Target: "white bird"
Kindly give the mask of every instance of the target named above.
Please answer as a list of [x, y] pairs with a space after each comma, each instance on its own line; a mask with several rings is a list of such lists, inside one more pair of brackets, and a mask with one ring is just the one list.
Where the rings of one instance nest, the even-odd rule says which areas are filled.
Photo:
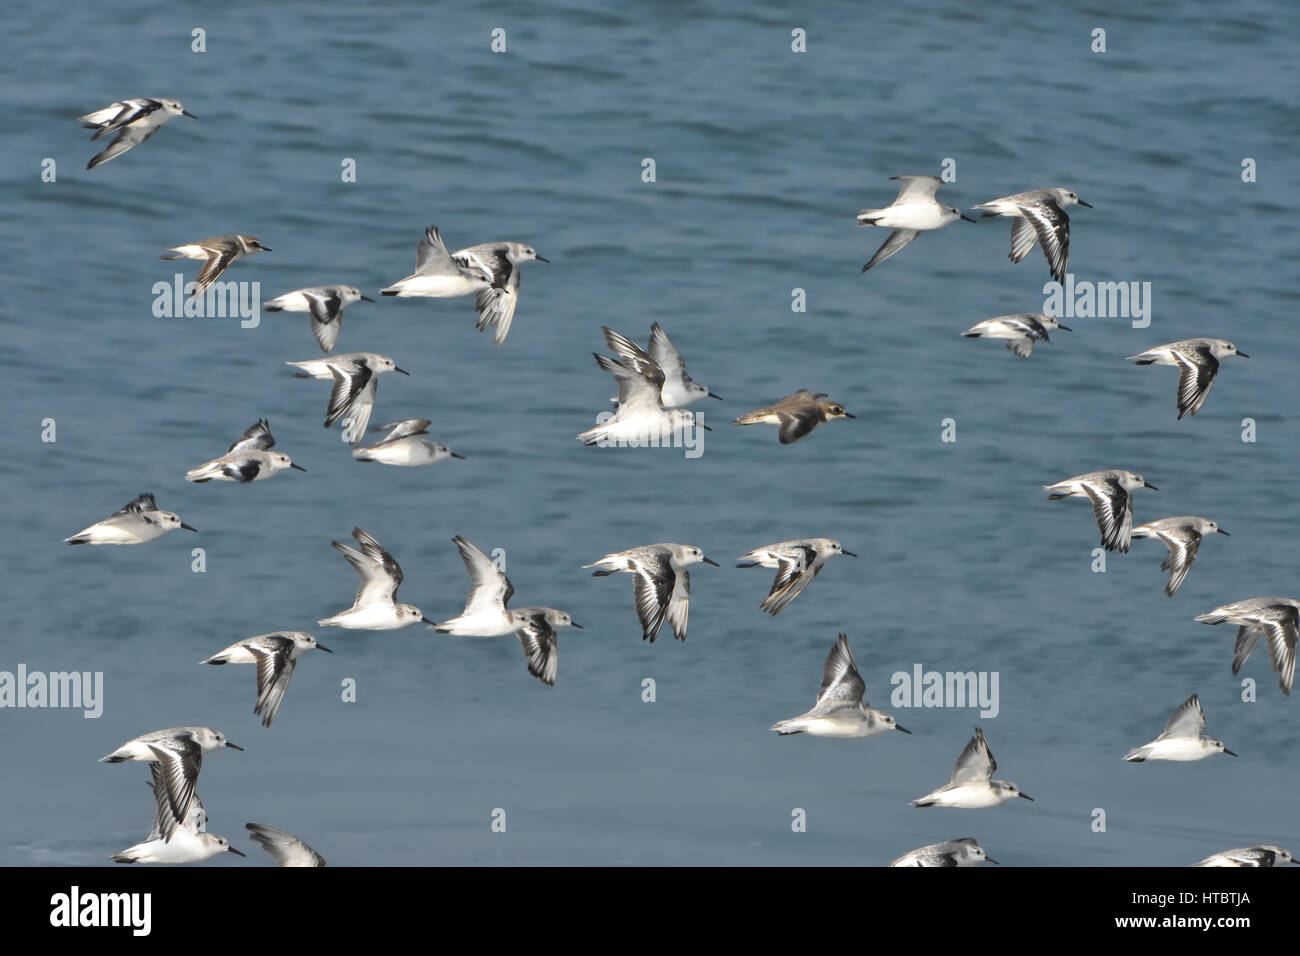
[[1206, 719], [1197, 694], [1193, 694], [1174, 711], [1167, 722], [1163, 732], [1153, 741], [1129, 751], [1122, 759], [1129, 762], [1143, 762], [1147, 760], [1163, 760], [1184, 762], [1200, 760], [1218, 753], [1237, 756], [1220, 741], [1202, 733], [1206, 725]]
[[[587, 444], [664, 447], [672, 444], [674, 435], [693, 426], [696, 420], [694, 412], [684, 409], [665, 409], [662, 398], [662, 391], [665, 381], [664, 372], [645, 351], [607, 327], [602, 327], [611, 349], [616, 350], [615, 341], [621, 349], [625, 343], [640, 354], [617, 360], [593, 352], [599, 368], [615, 376], [618, 386], [617, 408], [613, 417], [579, 434], [577, 438]], [[708, 425], [701, 425], [706, 430], [712, 430]]]
[[353, 449], [353, 456], [357, 461], [374, 462], [396, 466], [419, 466], [435, 464], [449, 457], [464, 460], [465, 456], [452, 452], [444, 443], [427, 441], [427, 429], [432, 421], [424, 419], [409, 419], [372, 427], [371, 432], [388, 432], [382, 440], [370, 445]]
[[474, 293], [478, 317], [476, 328], [481, 331], [490, 327], [495, 328], [494, 343], [499, 346], [503, 344], [508, 334], [517, 303], [520, 284], [520, 264], [529, 261], [549, 262], [528, 245], [516, 242], [484, 243], [449, 253], [436, 226], [429, 226], [418, 247], [416, 269], [413, 274], [380, 291], [382, 295], [404, 297], [456, 297]]
[[634, 573], [634, 601], [643, 633], [643, 640], [654, 642], [665, 619], [669, 622], [677, 639], [685, 641], [689, 614], [690, 582], [688, 566], [702, 562], [717, 566], [717, 562], [706, 557], [698, 547], [673, 543], [658, 543], [609, 554], [583, 568], [596, 568], [592, 576], [606, 576], [619, 572]]
[[[118, 863], [146, 863], [179, 864], [203, 861], [223, 852], [230, 852], [240, 856], [246, 855], [231, 846], [226, 838], [206, 832], [207, 815], [197, 794], [193, 798], [193, 804], [183, 821], [176, 823], [156, 764], [151, 766], [153, 777], [149, 785], [155, 797], [156, 811], [152, 828], [144, 841], [113, 855], [110, 859]], [[173, 834], [165, 840], [163, 833]]]
[[408, 372], [396, 366], [391, 358], [375, 353], [357, 352], [343, 354], [329, 358], [285, 363], [301, 370], [294, 377], [303, 378], [332, 379], [333, 385], [323, 426], [327, 428], [342, 419], [342, 442], [355, 445], [364, 435], [373, 411], [379, 375], [393, 371], [409, 376]]
[[623, 358], [639, 358], [648, 355], [664, 374], [665, 380], [661, 390], [661, 402], [666, 408], [683, 407], [705, 397], [722, 400], [704, 385], [694, 382], [685, 369], [684, 361], [657, 321], [651, 327], [651, 336], [648, 349], [644, 350], [621, 334], [607, 330], [606, 338], [610, 348], [615, 351]]
[[973, 206], [984, 211], [984, 218], [1001, 215], [1012, 217], [1011, 243], [1009, 257], [1013, 263], [1020, 263], [1036, 243], [1041, 245], [1051, 274], [1056, 281], [1063, 284], [1067, 273], [1070, 238], [1069, 218], [1063, 207], [1076, 204], [1091, 208], [1090, 204], [1082, 201], [1074, 191], [1059, 187], [1027, 191]]
[[854, 553], [844, 550], [838, 541], [827, 538], [812, 538], [779, 542], [757, 548], [739, 558], [737, 567], [746, 568], [758, 566], [778, 569], [769, 594], [761, 604], [760, 609], [774, 616], [786, 607], [819, 574], [827, 560], [836, 555], [858, 556]]
[[1052, 484], [1043, 486], [1053, 500], [1075, 497], [1086, 498], [1091, 501], [1101, 536], [1101, 544], [1109, 551], [1128, 552], [1131, 543], [1133, 510], [1131, 492], [1139, 488], [1157, 489], [1135, 473], [1123, 470], [1102, 470], [1081, 475]]
[[1219, 359], [1233, 355], [1249, 359], [1245, 353], [1241, 353], [1233, 343], [1224, 339], [1202, 337], [1183, 340], [1156, 347], [1129, 357], [1139, 365], [1171, 365], [1180, 369], [1177, 397], [1178, 420], [1188, 414], [1195, 415], [1203, 404], [1219, 369]]
[[1169, 551], [1160, 569], [1171, 573], [1164, 592], [1171, 598], [1186, 576], [1204, 535], [1216, 533], [1228, 536], [1228, 532], [1220, 528], [1214, 520], [1197, 516], [1175, 516], [1148, 522], [1133, 529], [1132, 534], [1134, 538], [1157, 538], [1165, 544]]
[[551, 687], [555, 684], [558, 671], [558, 637], [555, 629], [565, 626], [581, 628], [567, 612], [547, 607], [532, 607], [513, 610], [508, 612], [513, 622], [518, 625], [516, 635], [520, 641], [523, 652], [528, 661], [527, 671]]
[[113, 103], [107, 107], [84, 115], [79, 118], [84, 127], [96, 130], [91, 140], [116, 132], [117, 136], [105, 149], [90, 160], [85, 168], [92, 169], [128, 151], [148, 139], [169, 120], [178, 115], [194, 118], [177, 100], [168, 98], [133, 98]]
[[1221, 606], [1194, 619], [1200, 622], [1213, 625], [1227, 622], [1240, 625], [1234, 646], [1232, 673], [1236, 675], [1254, 650], [1262, 636], [1267, 636], [1267, 645], [1273, 669], [1277, 672], [1280, 688], [1285, 695], [1289, 695], [1294, 681], [1298, 633], [1300, 629], [1300, 601], [1282, 597], [1264, 597], [1247, 599]]
[[778, 439], [784, 444], [796, 442], [824, 423], [839, 418], [856, 419], [855, 415], [850, 413], [838, 402], [820, 400], [827, 398], [827, 393], [813, 393], [806, 389], [800, 390], [781, 399], [773, 405], [744, 414], [734, 419], [733, 425], [746, 425], [763, 423], [779, 425]]
[[326, 863], [325, 859], [311, 847], [299, 839], [285, 832], [269, 826], [250, 822], [245, 825], [251, 833], [252, 839], [261, 845], [273, 858], [277, 867], [324, 867]]
[[263, 726], [269, 727], [282, 701], [298, 659], [309, 650], [316, 649], [331, 653], [330, 649], [318, 643], [313, 635], [304, 632], [282, 631], [255, 636], [242, 640], [203, 660], [204, 664], [221, 665], [229, 663], [252, 663], [257, 665], [257, 698], [254, 713], [263, 717]]
[[107, 518], [90, 526], [70, 537], [63, 539], [68, 544], [115, 545], [127, 545], [144, 543], [154, 540], [172, 530], [180, 528], [194, 532], [198, 530], [181, 521], [175, 513], [159, 510], [152, 494], [144, 493]]
[[352, 534], [360, 546], [360, 551], [337, 541], [331, 542], [333, 547], [341, 552], [361, 578], [360, 584], [352, 607], [317, 622], [319, 626], [337, 626], [349, 629], [374, 630], [394, 630], [419, 621], [431, 623], [416, 606], [396, 603], [396, 593], [403, 580], [402, 570], [390, 553], [386, 551], [374, 537], [358, 527], [354, 527]]
[[890, 863], [890, 867], [976, 867], [982, 862], [997, 864], [997, 861], [988, 856], [973, 838], [960, 838], [955, 840], [929, 845], [912, 850]]
[[191, 295], [199, 295], [234, 262], [257, 252], [271, 252], [270, 248], [262, 245], [259, 240], [251, 236], [236, 234], [205, 239], [171, 248], [168, 253], [159, 257], [166, 260], [182, 258], [205, 261], [199, 273], [196, 286]]
[[1258, 845], [1249, 847], [1230, 849], [1216, 853], [1199, 862], [1191, 865], [1195, 867], [1275, 867], [1298, 862], [1287, 849], [1274, 845]]
[[[223, 748], [244, 750], [229, 740], [220, 732], [204, 727], [178, 727], [147, 733], [128, 741], [99, 761], [109, 763], [119, 763], [125, 761], [157, 762], [171, 810], [173, 828], [188, 817], [204, 753]], [[164, 839], [170, 839], [172, 833], [164, 831]]]
[[439, 623], [430, 624], [436, 632], [465, 636], [491, 637], [515, 633], [520, 627], [505, 609], [514, 592], [511, 582], [483, 551], [460, 535], [452, 537], [470, 577], [470, 588], [464, 609], [460, 615]]
[[770, 729], [782, 735], [803, 733], [818, 736], [853, 738], [867, 737], [895, 730], [911, 734], [887, 712], [870, 708], [865, 699], [865, 683], [856, 666], [846, 634], [840, 633], [832, 647], [824, 666], [823, 676], [814, 707], [808, 712], [793, 718], [777, 722]]
[[375, 302], [355, 287], [344, 285], [330, 285], [305, 288], [286, 293], [264, 303], [262, 307], [265, 312], [309, 312], [311, 330], [322, 351], [328, 353], [332, 351], [339, 339], [343, 309], [357, 301]]
[[982, 320], [961, 334], [966, 337], [981, 337], [1006, 340], [1006, 348], [1018, 356], [1026, 358], [1030, 357], [1036, 341], [1050, 342], [1049, 329], [1073, 330], [1061, 324], [1055, 318], [1042, 313], [1018, 313]]
[[1014, 783], [991, 779], [998, 766], [979, 727], [959, 757], [949, 783], [911, 802], [911, 806], [924, 807], [934, 806], [968, 808], [990, 808], [1013, 798], [1034, 799], [1020, 791]]
[[943, 205], [935, 199], [936, 192], [944, 183], [939, 177], [911, 175], [890, 177], [903, 183], [897, 196], [889, 206], [877, 209], [863, 209], [857, 215], [858, 226], [879, 226], [894, 230], [862, 269], [864, 273], [877, 264], [891, 257], [916, 238], [920, 232], [941, 228], [958, 219], [975, 222], [955, 207]]
[[285, 454], [268, 451], [276, 444], [267, 419], [260, 419], [229, 447], [225, 455], [188, 471], [185, 480], [197, 483], [205, 483], [213, 480], [232, 481], [243, 483], [267, 479], [286, 469], [306, 471], [302, 466], [296, 464]]

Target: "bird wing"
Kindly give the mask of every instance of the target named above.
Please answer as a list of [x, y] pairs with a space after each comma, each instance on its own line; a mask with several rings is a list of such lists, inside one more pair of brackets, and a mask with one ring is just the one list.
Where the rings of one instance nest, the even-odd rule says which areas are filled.
[[969, 783], [987, 782], [991, 779], [997, 765], [981, 729], [977, 728], [975, 735], [968, 743], [957, 760], [951, 779], [951, 785], [958, 786]]
[[276, 444], [270, 429], [268, 420], [263, 418], [245, 431], [241, 437], [229, 446], [226, 454], [255, 450], [268, 450]]
[[637, 560], [635, 566], [634, 596], [636, 608], [643, 631], [643, 638], [653, 643], [667, 613], [676, 583], [676, 574], [667, 555], [647, 555]]
[[824, 713], [845, 708], [855, 708], [864, 703], [865, 684], [856, 666], [846, 635], [840, 633], [825, 662], [823, 676], [815, 704], [814, 710]]
[[467, 599], [464, 614], [471, 615], [479, 612], [490, 613], [505, 607], [514, 593], [513, 587], [507, 576], [497, 568], [486, 554], [466, 539], [456, 535], [454, 539], [470, 577], [471, 586]]
[[528, 672], [549, 686], [553, 686], [556, 680], [558, 669], [558, 643], [556, 631], [547, 621], [544, 612], [529, 616], [527, 621], [516, 633], [520, 641], [524, 654], [528, 660]]
[[1065, 281], [1069, 250], [1069, 217], [1053, 199], [1042, 199], [1019, 206], [1023, 215], [1033, 227], [1054, 279], [1062, 285]]
[[891, 257], [920, 235], [918, 230], [908, 229], [896, 229], [889, 236], [863, 268], [861, 272], [866, 272], [879, 263]]
[[1162, 736], [1182, 736], [1199, 737], [1206, 725], [1206, 721], [1198, 695], [1193, 694], [1174, 711], [1165, 726]]
[[938, 177], [926, 175], [891, 176], [892, 181], [901, 181], [902, 185], [893, 204], [898, 204], [933, 198], [944, 182]]
[[1178, 386], [1178, 398], [1179, 420], [1186, 414], [1196, 414], [1205, 401], [1220, 364], [1208, 348], [1196, 348], [1191, 350], [1173, 349], [1172, 354], [1178, 364], [1180, 375]]

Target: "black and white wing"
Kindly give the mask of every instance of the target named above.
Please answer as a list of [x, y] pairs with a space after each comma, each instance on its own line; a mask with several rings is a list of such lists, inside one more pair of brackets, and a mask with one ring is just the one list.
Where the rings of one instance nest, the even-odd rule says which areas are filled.
[[957, 760], [951, 780], [951, 785], [956, 786], [971, 783], [987, 783], [996, 769], [997, 765], [981, 729], [976, 727], [975, 736], [970, 740]]
[[1178, 386], [1178, 419], [1187, 414], [1196, 414], [1204, 403], [1219, 368], [1220, 364], [1208, 348], [1185, 349], [1173, 349], [1172, 353], [1178, 364], [1180, 375]]
[[501, 285], [494, 284], [480, 290], [475, 294], [475, 307], [478, 314], [476, 329], [480, 331], [490, 328], [494, 329], [493, 343], [498, 346], [503, 344], [508, 334], [518, 301], [521, 274], [519, 269], [510, 265], [510, 272]]
[[466, 539], [457, 535], [453, 540], [457, 547], [470, 577], [471, 585], [464, 612], [464, 616], [471, 616], [477, 613], [492, 614], [507, 606], [514, 592], [513, 587], [507, 576], [497, 568], [486, 554]]
[[398, 422], [393, 422], [371, 427], [370, 432], [384, 432], [388, 433], [376, 444], [383, 444], [407, 437], [427, 434], [427, 429], [432, 421], [424, 419], [409, 419]]
[[1174, 711], [1165, 725], [1162, 737], [1180, 737], [1184, 736], [1197, 737], [1202, 733], [1206, 725], [1206, 720], [1197, 694], [1193, 694]]
[[312, 333], [323, 352], [328, 353], [336, 346], [341, 330], [342, 298], [334, 288], [303, 290], [301, 294], [305, 297], [308, 303]]
[[1132, 518], [1132, 505], [1131, 496], [1118, 481], [1109, 479], [1099, 482], [1081, 482], [1083, 489], [1093, 504], [1094, 513], [1101, 535], [1101, 542], [1107, 550], [1128, 551], [1131, 538]]
[[555, 684], [558, 671], [558, 643], [556, 630], [547, 622], [545, 612], [530, 615], [526, 623], [516, 633], [520, 641], [523, 652], [528, 661], [528, 673], [551, 687]]
[[263, 418], [244, 432], [240, 439], [231, 444], [227, 450], [227, 454], [244, 451], [267, 450], [276, 445], [270, 429], [268, 420]]
[[817, 553], [815, 549], [807, 547], [796, 547], [780, 554], [777, 573], [768, 596], [760, 605], [760, 609], [774, 616], [787, 606], [813, 579], [820, 568], [816, 565]]
[[1022, 214], [1032, 227], [1041, 246], [1053, 277], [1059, 283], [1064, 283], [1067, 270], [1070, 238], [1068, 216], [1053, 199], [1043, 199], [1021, 205]]
[[149, 744], [157, 765], [158, 778], [165, 791], [171, 818], [162, 834], [164, 841], [169, 841], [181, 821], [186, 820], [192, 806], [197, 780], [202, 764], [202, 749], [190, 736], [183, 736], [164, 742]]
[[638, 558], [635, 564], [634, 601], [643, 632], [643, 640], [655, 641], [669, 608], [676, 585], [676, 574], [667, 555], [650, 554]]
[[276, 867], [324, 867], [326, 863], [325, 859], [311, 847], [299, 839], [283, 831], [264, 825], [250, 822], [245, 825], [251, 833], [252, 839], [261, 845], [274, 858]]
[[360, 359], [344, 363], [330, 363], [328, 367], [334, 380], [324, 425], [328, 428], [341, 418], [343, 422], [342, 439], [346, 444], [357, 444], [364, 434], [373, 410], [377, 384], [377, 380], [367, 361]]
[[840, 633], [825, 662], [822, 680], [816, 700], [814, 712], [825, 713], [847, 708], [856, 708], [864, 702], [865, 684], [856, 666], [846, 635]]
[[295, 645], [291, 638], [270, 634], [246, 645], [256, 659], [258, 695], [254, 713], [262, 717], [263, 726], [269, 727], [282, 701], [296, 664], [291, 655]]
[[889, 236], [868, 262], [864, 265], [862, 272], [866, 272], [879, 263], [884, 261], [894, 255], [911, 242], [919, 235], [919, 231], [911, 229], [896, 229]]

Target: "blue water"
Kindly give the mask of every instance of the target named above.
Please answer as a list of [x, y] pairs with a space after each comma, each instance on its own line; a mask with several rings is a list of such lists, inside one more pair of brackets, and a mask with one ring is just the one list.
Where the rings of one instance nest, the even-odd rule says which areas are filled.
[[[1248, 704], [1230, 670], [1233, 631], [1192, 622], [1216, 604], [1261, 594], [1295, 595], [1297, 388], [1294, 361], [1296, 19], [1285, 2], [1054, 12], [1036, 4], [827, 5], [793, 16], [775, 2], [723, 14], [705, 4], [646, 4], [618, 13], [587, 1], [550, 5], [375, 4], [337, 11], [302, 2], [195, 10], [83, 3], [10, 11], [0, 64], [5, 89], [3, 364], [7, 410], [0, 467], [8, 514], [0, 555], [6, 614], [0, 669], [103, 671], [105, 711], [0, 710], [0, 764], [6, 768], [0, 863], [92, 865], [145, 835], [152, 811], [141, 766], [101, 766], [95, 759], [139, 732], [181, 724], [214, 725], [247, 749], [210, 755], [199, 784], [211, 825], [265, 863], [242, 823], [265, 822], [304, 837], [333, 864], [881, 864], [918, 845], [969, 834], [1005, 865], [1176, 865], [1253, 841], [1296, 846], [1297, 702], [1281, 696], [1262, 649], [1246, 666], [1259, 698]], [[234, 265], [224, 278], [260, 282], [264, 297], [327, 281], [377, 289], [407, 274], [429, 222], [455, 246], [503, 238], [530, 242], [553, 263], [526, 265], [516, 323], [501, 350], [474, 329], [470, 300], [384, 300], [347, 310], [339, 351], [382, 351], [413, 374], [383, 379], [375, 422], [421, 415], [466, 459], [419, 470], [356, 465], [323, 420], [326, 385], [292, 379], [282, 363], [319, 355], [303, 315], [265, 315], [255, 330], [230, 319], [154, 318], [152, 286], [177, 271], [157, 255], [176, 243], [241, 231], [275, 250]], [[1096, 208], [1072, 210], [1075, 279], [1152, 282], [1152, 325], [1078, 318], [1026, 361], [957, 333], [984, 317], [1041, 309], [1048, 272], [1038, 250], [1010, 265], [1005, 220], [929, 233], [864, 277], [858, 272], [885, 234], [855, 227], [856, 210], [892, 199], [891, 174], [937, 173], [946, 157], [957, 165], [940, 198], [963, 207], [1026, 188], [1068, 184]], [[329, 545], [358, 524], [378, 536], [405, 568], [402, 596], [439, 620], [459, 611], [467, 582], [450, 536], [505, 550], [518, 603], [563, 606], [587, 629], [563, 632], [557, 687], [529, 678], [517, 642], [316, 629], [314, 620], [347, 606], [356, 577]], [[704, 404], [705, 452], [587, 448], [576, 441], [613, 392], [592, 359], [603, 323], [641, 339], [655, 320], [669, 331], [696, 377], [726, 399]], [[775, 737], [766, 727], [809, 706], [836, 632], [848, 633], [874, 705], [889, 708], [890, 674], [924, 668], [1000, 673], [1000, 715], [982, 722], [974, 710], [890, 708], [915, 734], [854, 741]], [[1161, 490], [1137, 497], [1137, 519], [1206, 513], [1233, 534], [1207, 542], [1178, 595], [1163, 596], [1162, 546], [1146, 541], [1091, 572], [1096, 530], [1086, 504], [1047, 501], [1040, 484], [1107, 466], [1136, 469]], [[724, 566], [696, 570], [688, 641], [641, 642], [626, 576], [596, 580], [580, 567], [608, 551], [663, 540], [697, 543]], [[245, 636], [280, 629], [311, 629], [337, 653], [304, 658], [271, 730], [254, 718], [252, 667], [202, 668], [200, 659]], [[862, 557], [838, 559], [778, 618], [758, 613], [771, 572], [734, 570], [732, 558], [760, 544], [805, 535], [833, 535]], [[914, 810], [906, 801], [944, 782], [976, 722], [984, 727], [1005, 777], [1037, 799], [986, 811]], [[1133, 367], [1125, 355], [1190, 335], [1228, 336], [1253, 358], [1228, 361], [1201, 413], [1176, 422], [1174, 371]], [[101, 168], [75, 117], [125, 96], [175, 96], [194, 114]], [[310, 470], [247, 486], [182, 480], [261, 415], [270, 418], [280, 448]], [[1120, 762], [1195, 691], [1216, 734], [1242, 756], [1180, 766]], [[136, 548], [69, 548], [60, 541], [145, 490], [197, 528]], [[728, 420], [803, 386], [829, 392], [859, 416], [782, 447], [771, 428], [732, 429]], [[507, 30], [507, 53], [489, 52], [492, 28]], [[807, 29], [807, 53], [790, 52], [792, 28]], [[207, 572], [190, 571], [193, 546], [206, 548]], [[190, 52], [193, 28], [207, 30], [207, 53]], [[344, 157], [357, 161], [357, 183], [339, 181]], [[1107, 53], [1089, 51], [1095, 27], [1107, 30]], [[807, 833], [791, 833], [792, 809], [807, 811]], [[1257, 161], [1258, 182], [1242, 183], [1242, 158]], [[57, 161], [57, 182], [40, 181], [42, 158]], [[1242, 419], [1255, 419], [1258, 441], [1241, 442]], [[790, 311], [794, 288], [806, 290], [807, 313]], [[641, 182], [643, 158], [655, 158], [657, 182]]]

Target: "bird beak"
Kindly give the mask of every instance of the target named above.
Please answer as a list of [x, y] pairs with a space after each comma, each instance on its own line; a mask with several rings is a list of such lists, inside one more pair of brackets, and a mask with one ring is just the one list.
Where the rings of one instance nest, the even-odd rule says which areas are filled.
[[856, 416], [846, 411], [843, 417], [851, 419], [856, 419]]
[[298, 470], [304, 472], [308, 471], [305, 468], [295, 463], [291, 463], [290, 466], [291, 469]]
[[1251, 357], [1247, 354], [1236, 350], [1235, 355], [1239, 357], [1247, 358]]
[[182, 522], [179, 527], [186, 530], [197, 533], [197, 529]]
[[895, 730], [911, 735], [912, 731], [908, 730], [900, 725], [895, 724]]
[[394, 371], [409, 376], [410, 373], [405, 370], [398, 367], [394, 367]]
[[960, 214], [960, 218], [965, 221], [973, 223], [977, 221], [964, 215], [965, 214]]
[[245, 749], [241, 747], [233, 743], [234, 742], [227, 741], [225, 745], [226, 748], [235, 749], [242, 752]]
[[582, 625], [581, 625], [576, 622], [572, 622], [571, 620], [570, 625], [571, 626], [580, 629], [584, 629]]
[[1149, 489], [1155, 491], [1159, 490], [1154, 486], [1149, 483], [1144, 481], [1143, 486]]
[[1225, 748], [1222, 752], [1229, 756], [1237, 757], [1238, 755], [1231, 751]]
[[453, 452], [449, 452], [450, 456], [461, 460], [465, 460], [465, 456]]
[[270, 247], [260, 246], [260, 251], [270, 252], [273, 251]]
[[710, 391], [707, 393], [707, 397], [710, 397], [715, 399], [722, 400], [721, 396], [715, 394]]
[[1226, 536], [1230, 536], [1228, 532], [1220, 528], [1221, 529], [1217, 529], [1217, 533], [1222, 534]]
[[999, 861], [993, 859], [986, 854], [985, 861], [989, 863], [998, 864]]
[[314, 646], [318, 650], [324, 651], [328, 653], [333, 653], [333, 651], [327, 647], [318, 643]]
[[716, 567], [720, 567], [720, 565], [716, 562], [706, 556], [702, 556], [702, 560], [706, 563]]
[[1072, 329], [1063, 325], [1058, 324], [1057, 328], [1061, 330], [1068, 331], [1072, 331]]
[[246, 857], [246, 854], [232, 846], [227, 846], [228, 852], [235, 854], [242, 857]]
[[432, 626], [436, 624], [436, 622], [422, 616], [420, 620], [422, 622]]
[[366, 296], [361, 295], [359, 300], [374, 303], [376, 300]]
[[841, 549], [841, 553], [844, 555], [853, 557], [857, 557], [859, 556], [855, 553], [847, 551], [848, 550]]
[[1021, 798], [1034, 802], [1034, 798], [1033, 798], [1022, 792], [1017, 795]]
[[550, 260], [540, 256], [535, 256], [535, 260], [538, 261], [549, 264]]
[[711, 431], [713, 430], [710, 426], [701, 424], [700, 427], [707, 431]]
[[1095, 208], [1091, 204], [1087, 203], [1082, 200], [1078, 200], [1078, 205], [1084, 206], [1088, 208]]
[[182, 115], [191, 118], [198, 119], [195, 115], [191, 113], [187, 110], [183, 109], [182, 111]]

